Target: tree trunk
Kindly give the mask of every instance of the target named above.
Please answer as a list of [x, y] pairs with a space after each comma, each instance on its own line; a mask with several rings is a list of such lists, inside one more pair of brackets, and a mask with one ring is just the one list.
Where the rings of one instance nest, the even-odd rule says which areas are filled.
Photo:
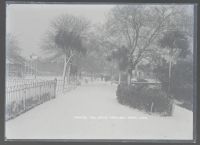
[[66, 77], [67, 63], [67, 56], [65, 55], [64, 65], [63, 76], [63, 92], [65, 88], [65, 81]]
[[71, 64], [70, 62], [69, 64], [67, 74], [68, 85], [69, 84], [71, 83], [70, 76]]
[[67, 56], [65, 54], [64, 63], [63, 76], [62, 74], [63, 80], [65, 78], [67, 65]]
[[168, 92], [168, 95], [170, 95], [171, 91], [171, 75], [172, 65], [172, 61], [170, 57], [169, 66], [169, 75], [168, 73], [169, 77]]
[[128, 85], [132, 85], [131, 84], [132, 74], [133, 76], [132, 72], [135, 68], [135, 66], [132, 66], [132, 63], [131, 66], [128, 70], [128, 71], [127, 81]]
[[131, 68], [128, 72], [127, 80], [127, 84], [130, 85], [131, 83], [132, 74], [132, 70]]
[[172, 61], [173, 53], [173, 49], [171, 49], [169, 53], [169, 58], [170, 56], [169, 61], [169, 70], [168, 74], [169, 78], [168, 83], [168, 97], [170, 95], [171, 91], [171, 79], [172, 65]]
[[[64, 90], [65, 82], [66, 78], [67, 66], [69, 63], [73, 55], [71, 50], [70, 52], [70, 55], [68, 59], [67, 58], [67, 54], [65, 54], [65, 60], [63, 74], [63, 92]], [[69, 71], [70, 67], [70, 65], [68, 70], [69, 72], [70, 70]], [[69, 77], [69, 75], [67, 76]], [[68, 74], [69, 74], [69, 73], [68, 72]], [[70, 78], [68, 78], [68, 79], [69, 79]]]
[[122, 83], [121, 82], [121, 70], [119, 73], [118, 84]]

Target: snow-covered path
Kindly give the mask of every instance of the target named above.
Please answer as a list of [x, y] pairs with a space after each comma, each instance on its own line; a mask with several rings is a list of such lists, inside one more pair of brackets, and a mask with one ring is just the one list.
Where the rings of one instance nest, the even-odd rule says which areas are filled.
[[116, 86], [104, 83], [83, 85], [72, 91], [64, 95], [43, 104], [10, 121], [6, 122], [6, 138], [9, 139], [192, 139], [193, 125], [192, 112], [177, 106], [175, 108], [175, 112], [173, 117], [162, 117], [149, 115], [144, 113], [119, 104], [116, 99], [115, 90], [116, 92]]

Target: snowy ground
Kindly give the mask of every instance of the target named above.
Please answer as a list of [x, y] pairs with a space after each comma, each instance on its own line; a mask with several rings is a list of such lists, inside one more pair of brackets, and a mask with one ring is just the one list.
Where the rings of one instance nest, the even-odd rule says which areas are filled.
[[104, 83], [93, 83], [85, 84], [66, 94], [43, 104], [10, 121], [6, 122], [6, 138], [9, 139], [184, 139], [192, 139], [193, 133], [193, 113], [183, 108], [175, 106], [175, 114], [171, 117], [161, 117], [154, 115], [149, 115], [134, 109], [121, 105], [117, 102], [115, 93], [116, 89], [116, 86], [109, 83]]

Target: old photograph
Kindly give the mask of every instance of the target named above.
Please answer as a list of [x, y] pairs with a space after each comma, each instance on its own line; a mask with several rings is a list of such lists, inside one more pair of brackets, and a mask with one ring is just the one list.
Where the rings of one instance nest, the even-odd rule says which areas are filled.
[[194, 105], [195, 101], [194, 90], [194, 55], [195, 51], [194, 18], [194, 4], [81, 4], [59, 3], [6, 3], [6, 49], [5, 116], [5, 139], [44, 139], [69, 140], [73, 139], [128, 140], [157, 140], [166, 141], [187, 140], [192, 141], [194, 137]]

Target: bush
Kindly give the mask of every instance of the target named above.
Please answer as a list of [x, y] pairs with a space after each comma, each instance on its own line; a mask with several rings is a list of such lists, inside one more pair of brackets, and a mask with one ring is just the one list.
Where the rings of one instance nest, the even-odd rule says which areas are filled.
[[119, 85], [116, 92], [118, 101], [121, 104], [129, 106], [137, 109], [142, 110], [149, 113], [155, 113], [166, 116], [171, 116], [172, 114], [173, 103], [172, 100], [167, 97], [166, 93], [160, 89], [158, 88], [153, 88], [147, 87], [144, 85], [136, 85], [132, 86], [124, 85]]
[[[192, 110], [193, 102], [193, 62], [188, 60], [180, 60], [175, 64], [174, 64], [172, 68], [171, 81], [171, 86], [170, 95], [174, 96], [174, 98], [182, 102], [184, 103], [182, 104], [187, 104], [186, 106], [184, 105], [182, 106], [188, 109]], [[163, 91], [167, 91], [168, 85], [168, 74], [169, 64], [165, 61], [163, 59], [163, 63], [162, 65], [158, 65], [154, 70], [155, 73], [157, 77], [162, 84], [162, 89]]]

